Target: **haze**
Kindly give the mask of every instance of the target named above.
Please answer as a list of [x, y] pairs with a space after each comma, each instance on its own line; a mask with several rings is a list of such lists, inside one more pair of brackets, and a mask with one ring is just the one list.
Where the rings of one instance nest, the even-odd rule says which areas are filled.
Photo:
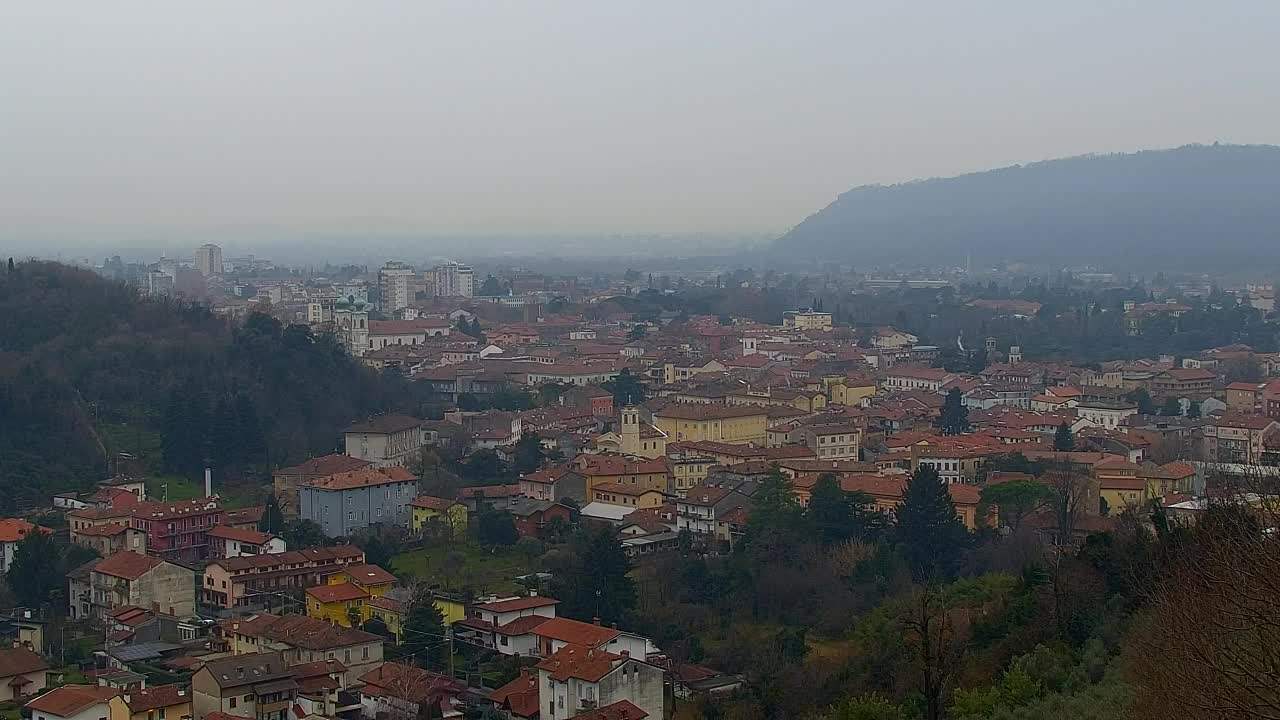
[[1280, 3], [1102, 2], [1052, 3], [718, 2], [283, 2], [42, 2], [6, 3], [0, 23], [0, 243], [228, 242], [240, 231], [300, 239], [312, 232], [434, 234], [641, 232], [779, 234], [854, 185], [950, 174], [1058, 156], [1210, 142], [1275, 143], [1280, 122], [1275, 69], [1280, 66]]

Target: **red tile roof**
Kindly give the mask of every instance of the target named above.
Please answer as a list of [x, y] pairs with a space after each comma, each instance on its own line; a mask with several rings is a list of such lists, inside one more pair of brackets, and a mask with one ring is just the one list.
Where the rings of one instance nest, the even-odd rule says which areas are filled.
[[628, 700], [621, 700], [575, 716], [575, 720], [643, 720], [650, 715]]
[[342, 572], [354, 581], [363, 585], [382, 585], [395, 583], [397, 579], [394, 575], [377, 565], [365, 563], [366, 564], [347, 565]]
[[303, 486], [339, 491], [397, 483], [413, 482], [417, 480], [412, 473], [403, 467], [394, 466], [381, 468], [371, 467], [327, 476], [303, 483]]
[[550, 678], [562, 683], [570, 679], [576, 679], [588, 682], [597, 682], [608, 674], [614, 667], [614, 662], [622, 659], [622, 656], [598, 649], [588, 644], [570, 643], [561, 648], [537, 664], [536, 669], [549, 671]]
[[608, 642], [621, 634], [619, 630], [573, 620], [566, 618], [558, 617], [551, 619], [537, 628], [536, 634], [543, 637], [576, 645], [581, 645], [594, 648]]
[[494, 632], [501, 635], [512, 636], [520, 636], [536, 632], [534, 631], [538, 628], [552, 618], [536, 615], [521, 616], [504, 625], [498, 626], [494, 628]]
[[46, 670], [50, 667], [41, 656], [24, 648], [0, 648], [0, 679], [33, 672]]
[[516, 679], [490, 692], [489, 699], [501, 708], [518, 717], [531, 718], [538, 715], [540, 709], [539, 694], [539, 682], [537, 674], [530, 673], [528, 669], [521, 669], [520, 674]]
[[274, 535], [253, 530], [223, 526], [217, 526], [208, 531], [208, 536], [226, 539], [254, 545], [262, 545], [272, 539]]
[[472, 606], [475, 608], [495, 613], [505, 613], [550, 606], [558, 604], [558, 600], [546, 596], [536, 595], [534, 596], [522, 597], [507, 599], [486, 603], [479, 603]]
[[[0, 521], [0, 542], [16, 542], [21, 540], [34, 529], [39, 527], [20, 519], [5, 519]], [[50, 532], [44, 528], [39, 528], [41, 532]]]
[[191, 702], [192, 693], [182, 686], [174, 684], [149, 687], [144, 689], [132, 691], [125, 695], [127, 705], [132, 713], [137, 713]]
[[687, 420], [703, 420], [726, 419], [766, 415], [766, 410], [762, 407], [749, 405], [731, 406], [697, 403], [681, 403], [677, 402], [669, 404], [661, 409], [654, 412], [655, 417], [669, 418]]
[[356, 423], [346, 429], [345, 433], [382, 434], [391, 434], [417, 428], [422, 425], [422, 420], [403, 415], [389, 414], [371, 417], [367, 421]]
[[343, 472], [347, 472], [370, 466], [371, 462], [343, 454], [332, 454], [306, 460], [301, 464], [276, 470], [274, 474], [279, 475], [303, 475], [326, 476]]
[[89, 685], [67, 685], [52, 690], [29, 702], [26, 707], [36, 711], [62, 717], [68, 717], [95, 703], [105, 703], [112, 698], [122, 694], [119, 689]]
[[128, 551], [121, 551], [102, 559], [93, 567], [93, 571], [104, 574], [131, 580], [135, 580], [141, 577], [152, 569], [164, 563], [161, 559]]
[[306, 594], [323, 603], [346, 602], [369, 597], [368, 593], [351, 583], [340, 583], [332, 585], [315, 586], [306, 590]]
[[457, 501], [433, 496], [423, 495], [415, 498], [410, 504], [414, 507], [439, 511], [443, 511], [457, 504]]

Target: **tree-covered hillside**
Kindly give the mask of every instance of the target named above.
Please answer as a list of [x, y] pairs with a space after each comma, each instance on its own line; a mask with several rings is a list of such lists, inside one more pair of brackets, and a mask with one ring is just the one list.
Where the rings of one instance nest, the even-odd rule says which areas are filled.
[[1140, 261], [1147, 266], [1200, 268], [1244, 261], [1276, 262], [1273, 248], [1280, 240], [1280, 204], [1275, 203], [1275, 188], [1280, 185], [1280, 146], [1212, 145], [1133, 153], [1074, 157], [891, 186], [869, 185], [850, 190], [776, 241], [780, 253], [838, 261], [867, 262], [964, 263], [969, 252], [974, 261], [1058, 261], [1080, 264]]
[[205, 306], [174, 299], [139, 297], [134, 289], [88, 272], [52, 263], [28, 262], [0, 269], [0, 511], [47, 501], [52, 492], [88, 487], [107, 473], [109, 453], [133, 451], [132, 441], [111, 442], [115, 435], [159, 437], [166, 471], [195, 478], [206, 463], [214, 464], [221, 478], [265, 476], [267, 467], [334, 450], [343, 428], [350, 420], [408, 402], [403, 379], [380, 376], [354, 362], [330, 336], [315, 337], [306, 326], [285, 326], [269, 316], [255, 314], [239, 325], [215, 315]]

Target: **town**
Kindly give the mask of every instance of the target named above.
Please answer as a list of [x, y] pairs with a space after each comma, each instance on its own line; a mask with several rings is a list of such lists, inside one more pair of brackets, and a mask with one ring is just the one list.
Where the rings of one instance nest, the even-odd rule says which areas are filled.
[[[1132, 279], [1085, 269], [1047, 283], [1008, 267], [976, 276], [969, 267], [894, 276], [760, 276], [734, 268], [584, 277], [448, 262], [299, 271], [204, 245], [188, 259], [126, 264], [116, 256], [89, 270], [12, 260], [0, 283], [10, 298], [71, 286], [110, 296], [169, 344], [170, 323], [212, 328], [197, 348], [225, 341], [229, 359], [201, 361], [244, 368], [238, 388], [154, 375], [128, 397], [94, 399], [85, 426], [97, 440], [83, 471], [49, 469], [24, 474], [24, 460], [0, 463], [9, 517], [0, 522], [8, 645], [0, 654], [5, 713], [42, 720], [537, 718], [599, 720], [717, 717], [986, 717], [1077, 693], [1121, 693], [1122, 621], [1182, 586], [1134, 586], [1139, 562], [1234, 505], [1269, 532], [1280, 462], [1280, 355], [1272, 285], [1224, 288], [1202, 277]], [[326, 373], [349, 387], [318, 392], [288, 416], [277, 415], [276, 385]], [[987, 687], [968, 676], [906, 688], [913, 672], [957, 675], [961, 656], [1007, 667]], [[1172, 644], [1186, 609], [1147, 620]], [[835, 685], [850, 678], [873, 691], [841, 701]]]

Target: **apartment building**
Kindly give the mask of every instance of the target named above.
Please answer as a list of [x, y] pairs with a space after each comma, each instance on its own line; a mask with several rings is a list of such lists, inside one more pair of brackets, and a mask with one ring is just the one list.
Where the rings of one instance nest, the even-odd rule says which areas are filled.
[[261, 607], [263, 603], [262, 595], [324, 584], [329, 576], [338, 573], [348, 566], [362, 564], [365, 560], [363, 551], [352, 545], [340, 545], [279, 553], [244, 556], [214, 560], [205, 567], [201, 587], [201, 602], [212, 607], [226, 609], [234, 608]]

